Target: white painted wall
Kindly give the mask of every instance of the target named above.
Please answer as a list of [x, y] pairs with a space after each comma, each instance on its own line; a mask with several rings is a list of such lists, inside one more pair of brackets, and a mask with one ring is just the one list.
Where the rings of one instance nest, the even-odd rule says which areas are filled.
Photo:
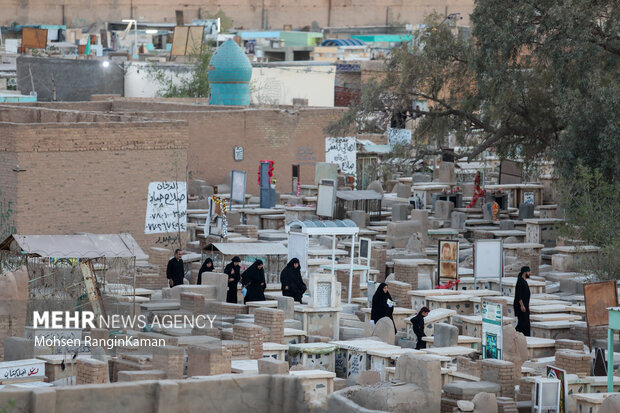
[[163, 70], [166, 77], [171, 79], [175, 82], [179, 83], [182, 78], [190, 76], [191, 66], [182, 64], [163, 63], [129, 62], [125, 64], [126, 73], [125, 71], [124, 85], [125, 97], [133, 97], [148, 98], [157, 97], [159, 92], [162, 87], [160, 83], [156, 82], [151, 74], [153, 69]]
[[334, 93], [336, 68], [334, 64], [329, 66], [296, 66], [254, 67], [250, 86], [251, 104], [265, 104], [292, 105], [294, 98], [308, 99], [308, 106], [329, 107], [334, 107]]

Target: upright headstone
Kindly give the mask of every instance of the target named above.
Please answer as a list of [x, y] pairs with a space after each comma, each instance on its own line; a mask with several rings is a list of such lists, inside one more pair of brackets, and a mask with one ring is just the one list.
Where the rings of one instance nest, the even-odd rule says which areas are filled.
[[320, 162], [315, 163], [315, 174], [314, 185], [318, 184], [321, 180], [326, 179], [337, 181], [338, 177], [337, 168], [338, 170], [338, 165], [334, 163]]
[[519, 204], [519, 213], [518, 218], [519, 220], [528, 219], [534, 218], [534, 210], [535, 206], [529, 203]]
[[385, 193], [384, 192], [384, 190], [382, 184], [380, 180], [377, 180], [372, 182], [368, 185], [367, 190], [372, 190], [381, 194]]
[[417, 183], [427, 182], [431, 182], [432, 181], [432, 177], [428, 174], [423, 173], [419, 172], [417, 172], [412, 175], [412, 182]]
[[501, 221], [500, 222], [500, 230], [514, 230], [515, 226], [515, 224], [513, 220], [503, 220]]
[[452, 202], [448, 201], [437, 200], [436, 202], [435, 200], [435, 217], [441, 219], [448, 220], [454, 207], [454, 205]]
[[486, 220], [492, 221], [493, 219], [493, 204], [492, 202], [488, 202], [483, 205], [483, 219]]
[[355, 210], [351, 212], [351, 214], [350, 219], [355, 222], [357, 226], [361, 228], [365, 228], [367, 225], [367, 214], [365, 211], [361, 210]]
[[285, 319], [294, 319], [294, 307], [295, 303], [293, 297], [283, 296], [276, 297], [277, 301], [277, 308], [285, 312]]
[[465, 229], [465, 225], [467, 217], [467, 214], [463, 212], [454, 212], [453, 210], [451, 220], [451, 228], [462, 230], [460, 229]]
[[380, 338], [384, 342], [393, 346], [395, 342], [395, 329], [393, 321], [388, 317], [383, 317], [375, 324], [372, 332], [372, 336]]
[[398, 183], [394, 188], [394, 193], [395, 191], [398, 198], [409, 199], [411, 196], [411, 185], [409, 185], [402, 183]]
[[445, 323], [435, 323], [434, 326], [434, 344], [433, 342], [434, 347], [449, 347], [458, 345], [458, 327]]
[[407, 220], [408, 215], [409, 211], [409, 205], [407, 204], [394, 204], [392, 207], [392, 221], [403, 221]]
[[270, 166], [268, 162], [260, 162], [260, 208], [271, 208], [275, 206], [276, 197], [275, 194], [275, 189], [271, 187], [271, 183], [269, 177], [269, 168]]

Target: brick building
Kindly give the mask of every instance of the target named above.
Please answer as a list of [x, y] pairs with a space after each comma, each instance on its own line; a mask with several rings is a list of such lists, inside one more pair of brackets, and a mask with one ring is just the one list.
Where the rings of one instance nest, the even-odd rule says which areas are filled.
[[188, 139], [188, 122], [169, 120], [140, 120], [131, 116], [29, 107], [2, 106], [0, 108], [0, 209], [0, 239], [14, 232], [25, 234], [69, 234], [77, 232], [109, 233], [130, 232], [143, 248], [155, 245], [158, 235], [144, 235], [147, 191], [150, 181], [185, 179]]
[[[164, 234], [144, 235], [147, 190], [149, 182], [168, 180], [185, 180], [186, 175], [205, 180], [212, 185], [226, 183], [226, 176], [233, 169], [247, 171], [247, 192], [258, 196], [256, 172], [261, 159], [274, 159], [277, 190], [288, 193], [291, 189], [291, 164], [301, 164], [301, 183], [314, 183], [314, 164], [325, 160], [324, 127], [341, 115], [345, 109], [301, 107], [244, 107], [210, 106], [201, 101], [185, 100], [129, 99], [118, 98], [104, 101], [24, 104], [0, 106], [0, 215], [0, 238], [15, 232], [27, 234], [67, 234], [77, 232], [112, 233], [129, 231], [146, 252], [153, 246], [167, 246]], [[234, 161], [233, 149], [237, 146], [243, 147], [243, 161]]]

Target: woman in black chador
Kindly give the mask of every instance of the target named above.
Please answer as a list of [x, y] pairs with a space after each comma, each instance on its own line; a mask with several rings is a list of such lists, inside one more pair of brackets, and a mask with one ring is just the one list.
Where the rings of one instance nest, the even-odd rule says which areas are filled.
[[230, 263], [225, 266], [224, 272], [228, 278], [228, 288], [226, 302], [231, 303], [238, 304], [237, 295], [237, 287], [240, 280], [240, 264], [241, 260], [238, 256], [234, 256]]
[[256, 260], [249, 268], [245, 270], [241, 276], [241, 280], [242, 284], [247, 290], [244, 300], [244, 304], [251, 301], [265, 301], [264, 291], [266, 287], [266, 284], [263, 266], [263, 262], [260, 260]]
[[372, 299], [371, 320], [373, 325], [377, 323], [381, 318], [386, 317], [390, 318], [394, 324], [394, 328], [395, 332], [397, 331], [394, 323], [393, 316], [393, 311], [394, 303], [390, 294], [388, 291], [388, 287], [386, 283], [381, 283], [378, 287]]
[[213, 272], [214, 268], [214, 266], [213, 262], [211, 258], [206, 258], [206, 259], [203, 263], [199, 271], [197, 281], [197, 285], [201, 285], [202, 283], [202, 273], [205, 272]]
[[300, 263], [297, 258], [292, 258], [282, 271], [280, 276], [282, 295], [285, 296], [293, 297], [295, 301], [302, 302], [302, 297], [307, 288], [302, 279], [301, 272]]

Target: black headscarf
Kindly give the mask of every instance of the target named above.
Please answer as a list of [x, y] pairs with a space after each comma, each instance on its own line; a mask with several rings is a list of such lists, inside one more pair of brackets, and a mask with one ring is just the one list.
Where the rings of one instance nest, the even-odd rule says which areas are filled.
[[[302, 297], [307, 288], [301, 277], [301, 269], [299, 260], [293, 257], [282, 271], [280, 277], [282, 295], [293, 297], [295, 301], [301, 302]], [[293, 267], [295, 263], [299, 264], [297, 268]]]
[[258, 266], [263, 264], [262, 260], [256, 260], [250, 267], [245, 270], [241, 276], [242, 285], [248, 290], [243, 302], [254, 301], [265, 301], [264, 292], [266, 286], [266, 282], [264, 272], [264, 268], [258, 268]]
[[529, 266], [523, 266], [520, 271], [518, 277], [519, 278], [521, 278], [524, 273], [532, 271], [531, 270]]
[[383, 289], [388, 285], [385, 283], [381, 283], [378, 287], [374, 294], [372, 299], [371, 318], [376, 324], [379, 320], [384, 317], [388, 317], [393, 320], [392, 316], [393, 312], [393, 307], [389, 307], [386, 300], [393, 300], [389, 292], [384, 292]]
[[[202, 277], [201, 277], [203, 272], [213, 272], [214, 268], [214, 264], [211, 258], [206, 258], [201, 267], [199, 271], [197, 280], [197, 284], [200, 285], [202, 284]], [[211, 266], [209, 267], [207, 266], [210, 262]]]
[[232, 258], [231, 262], [226, 265], [223, 272], [229, 276], [229, 278], [234, 278], [234, 281], [231, 283], [234, 283], [236, 290], [236, 285], [240, 280], [240, 267], [239, 265], [235, 266], [234, 263], [239, 263], [241, 262], [240, 257], [236, 256]]

